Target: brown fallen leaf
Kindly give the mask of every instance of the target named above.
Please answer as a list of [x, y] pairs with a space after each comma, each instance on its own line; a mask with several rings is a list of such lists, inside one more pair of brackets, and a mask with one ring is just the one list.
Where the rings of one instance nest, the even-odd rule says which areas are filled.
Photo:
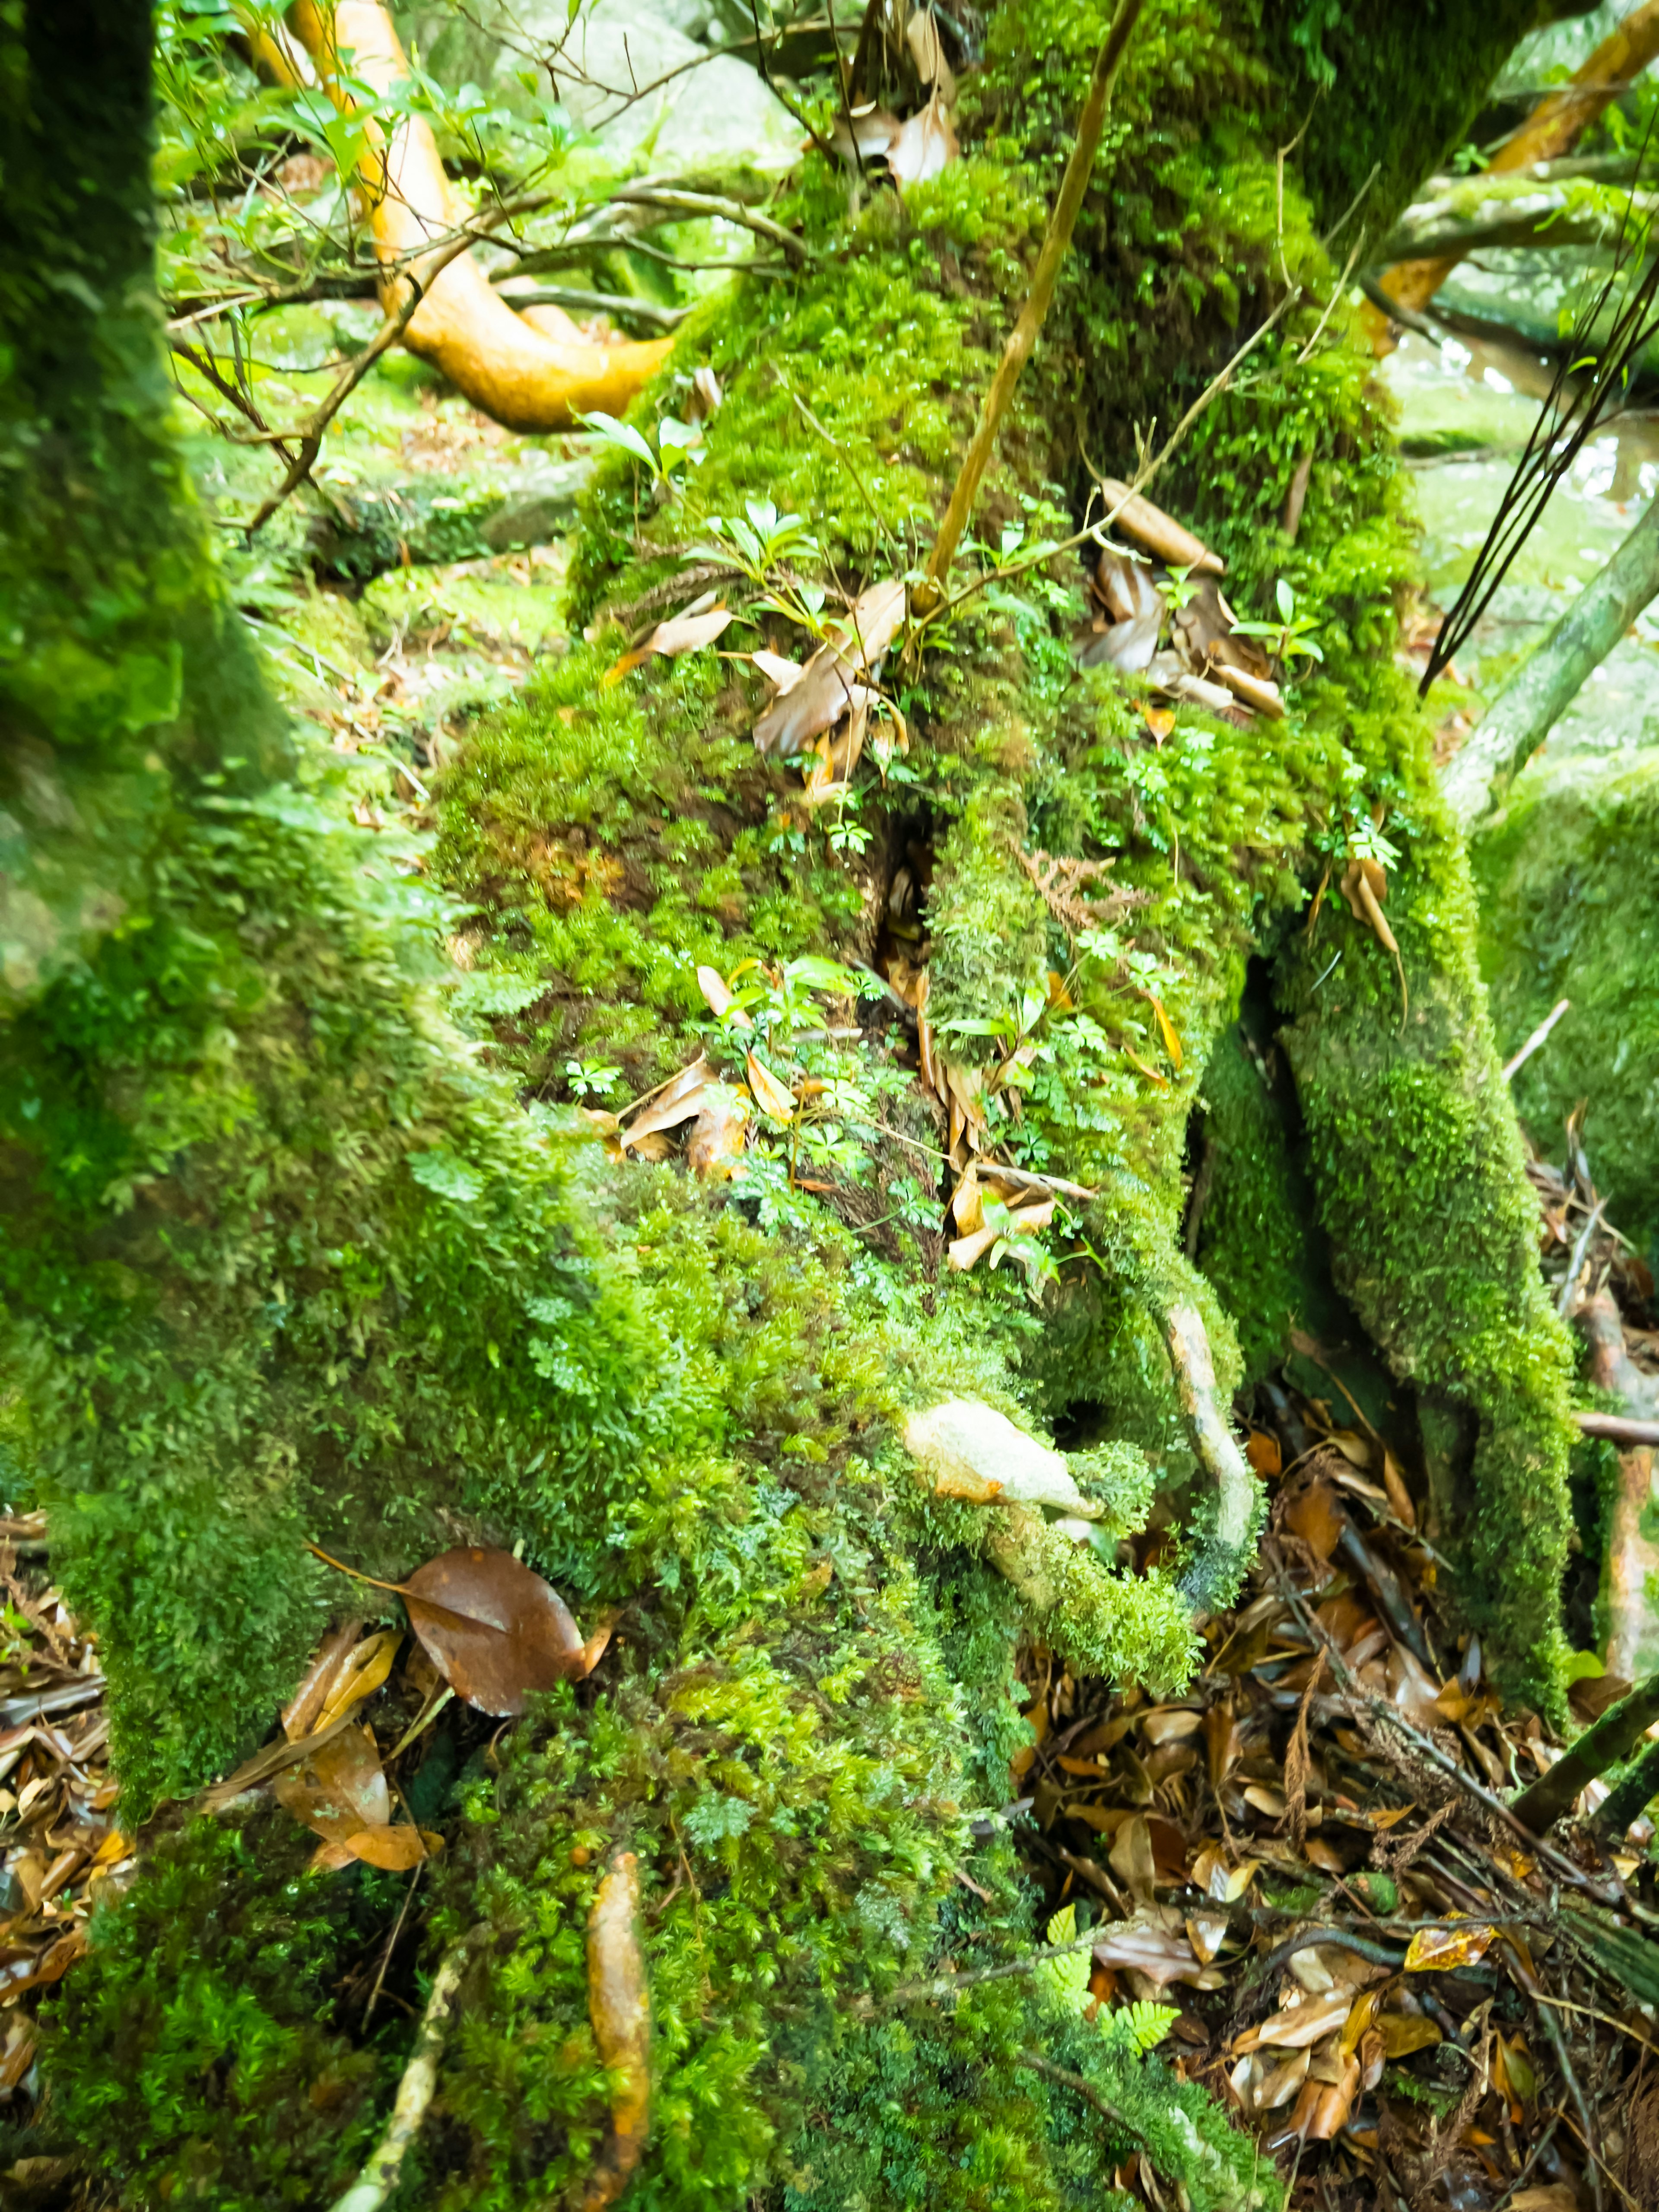
[[674, 658], [713, 642], [724, 632], [734, 617], [732, 610], [717, 607], [694, 613], [687, 613], [659, 623], [641, 643], [626, 653], [600, 678], [601, 688], [609, 688], [621, 680], [622, 677], [655, 656]]
[[724, 1083], [710, 1083], [702, 1094], [702, 1104], [687, 1140], [686, 1160], [695, 1176], [705, 1180], [731, 1180], [736, 1173], [746, 1146], [749, 1121], [749, 1102], [741, 1091]]
[[610, 1638], [605, 1628], [584, 1644], [569, 1610], [549, 1583], [507, 1552], [483, 1547], [457, 1547], [430, 1560], [399, 1586], [414, 1631], [455, 1694], [481, 1711], [502, 1717], [522, 1714], [530, 1694], [591, 1673]]
[[927, 104], [903, 124], [887, 152], [888, 167], [900, 186], [931, 180], [958, 157], [959, 146], [942, 97], [942, 84], [936, 81]]
[[1341, 1989], [1322, 1997], [1308, 1997], [1297, 2005], [1286, 2007], [1240, 2036], [1231, 2047], [1237, 2053], [1265, 2046], [1283, 2049], [1299, 2049], [1310, 2046], [1326, 2034], [1340, 2028], [1347, 2018], [1352, 2002], [1349, 1991]]
[[273, 1793], [289, 1811], [324, 1841], [315, 1863], [322, 1869], [337, 1869], [359, 1859], [389, 1870], [406, 1869], [428, 1856], [428, 1842], [414, 1826], [392, 1826], [389, 1788], [371, 1729], [349, 1726], [273, 1782]]
[[292, 1741], [313, 1734], [318, 1717], [341, 1668], [360, 1639], [362, 1620], [354, 1617], [334, 1630], [319, 1648], [281, 1717], [285, 1735]]
[[805, 665], [765, 649], [757, 649], [748, 657], [775, 686], [780, 696], [787, 692], [805, 674]]
[[1170, 1908], [1144, 1905], [1126, 1920], [1104, 1925], [1091, 1951], [1094, 1960], [1102, 1966], [1129, 1969], [1142, 1973], [1156, 1989], [1174, 1981], [1183, 1981], [1201, 1988], [1221, 1987], [1224, 1978], [1217, 1967], [1200, 1966], [1185, 1934], [1181, 1917]]
[[[713, 967], [700, 963], [696, 971], [698, 985], [707, 1004], [718, 1019], [725, 1020], [733, 1004], [733, 995], [725, 981]], [[730, 1027], [738, 1030], [750, 1030], [752, 1024], [746, 1012], [739, 1008], [731, 1014]]]
[[1282, 1470], [1282, 1450], [1278, 1437], [1270, 1432], [1253, 1430], [1246, 1438], [1244, 1455], [1255, 1473], [1265, 1477], [1278, 1475]]
[[732, 610], [717, 607], [698, 614], [688, 614], [659, 623], [645, 643], [645, 652], [669, 658], [702, 648], [720, 636], [734, 618]]
[[1331, 1485], [1323, 1475], [1316, 1475], [1285, 1504], [1284, 1524], [1305, 1544], [1322, 1565], [1328, 1564], [1339, 1544], [1346, 1520]]
[[316, 1723], [318, 1729], [325, 1729], [333, 1720], [352, 1711], [380, 1687], [388, 1676], [403, 1638], [400, 1632], [386, 1628], [356, 1644], [344, 1658], [327, 1693]]
[[1101, 490], [1109, 510], [1118, 510], [1114, 527], [1172, 565], [1218, 575], [1224, 573], [1224, 563], [1192, 533], [1141, 495], [1131, 493], [1127, 484], [1109, 477], [1101, 479]]
[[1257, 677], [1244, 670], [1222, 662], [1218, 664], [1218, 671], [1222, 681], [1232, 694], [1254, 711], [1273, 720], [1284, 720], [1286, 711], [1283, 697], [1277, 686], [1268, 678]]
[[[283, 1741], [264, 1747], [222, 1781], [206, 1789], [199, 1801], [204, 1812], [216, 1812], [246, 1792], [303, 1759], [348, 1727], [350, 1717], [348, 1711], [339, 1716], [326, 1729], [297, 1740]], [[12, 1871], [17, 1872], [16, 1862], [12, 1862]]]
[[1383, 1453], [1383, 1472], [1385, 1489], [1390, 1510], [1397, 1519], [1409, 1528], [1416, 1526], [1415, 1507], [1393, 1454], [1385, 1447]]
[[667, 1083], [647, 1103], [647, 1109], [622, 1132], [619, 1141], [623, 1152], [640, 1146], [645, 1139], [677, 1127], [701, 1112], [702, 1093], [714, 1077], [706, 1055], [701, 1054]]
[[872, 586], [857, 599], [848, 615], [830, 626], [831, 634], [810, 659], [799, 680], [781, 695], [755, 724], [753, 736], [757, 750], [763, 755], [790, 759], [805, 750], [820, 733], [831, 728], [858, 704], [871, 705], [875, 695], [860, 679], [879, 664], [903, 619], [907, 596], [902, 579], [890, 579]]

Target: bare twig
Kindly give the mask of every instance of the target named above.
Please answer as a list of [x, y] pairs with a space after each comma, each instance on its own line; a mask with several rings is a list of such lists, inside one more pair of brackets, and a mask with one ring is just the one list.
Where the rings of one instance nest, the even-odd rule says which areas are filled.
[[469, 1938], [463, 1938], [447, 1952], [434, 1977], [413, 2048], [397, 2091], [392, 2118], [382, 2138], [367, 2160], [356, 2182], [337, 2200], [332, 2212], [378, 2212], [398, 2185], [408, 2152], [416, 2138], [435, 2091], [438, 2063], [447, 2034], [450, 2011], [466, 1960]]
[[1547, 1018], [1530, 1035], [1501, 1071], [1502, 1079], [1506, 1082], [1511, 1079], [1520, 1068], [1546, 1042], [1557, 1024], [1571, 1006], [1571, 1000], [1563, 997], [1553, 1007]]

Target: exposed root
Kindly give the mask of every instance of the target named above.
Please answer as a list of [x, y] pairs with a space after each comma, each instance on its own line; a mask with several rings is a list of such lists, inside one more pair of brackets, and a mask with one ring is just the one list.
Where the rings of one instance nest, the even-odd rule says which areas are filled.
[[[584, 339], [572, 320], [562, 316], [550, 335], [550, 311], [542, 310], [533, 327], [495, 292], [471, 252], [458, 255], [429, 277], [429, 288], [404, 331], [404, 343], [442, 371], [471, 403], [509, 428], [529, 433], [568, 428], [579, 410], [622, 413], [672, 350], [672, 340], [604, 345]], [[465, 213], [453, 198], [429, 125], [418, 116], [401, 122], [389, 143], [372, 122], [359, 179], [370, 202], [376, 251], [385, 270], [381, 296], [389, 313], [398, 304], [408, 275], [423, 282], [422, 256], [451, 238]], [[291, 28], [315, 66], [323, 90], [343, 114], [357, 112], [339, 63], [348, 54], [349, 72], [382, 94], [410, 74], [392, 19], [376, 0], [341, 0], [334, 6], [300, 0], [290, 14]], [[260, 55], [269, 66], [282, 67], [288, 50], [268, 45]]]
[[1165, 1335], [1181, 1405], [1198, 1460], [1215, 1484], [1216, 1504], [1213, 1527], [1182, 1581], [1182, 1593], [1197, 1615], [1229, 1602], [1249, 1565], [1261, 1502], [1261, 1490], [1222, 1409], [1206, 1334], [1196, 1308], [1182, 1303], [1170, 1307], [1164, 1316]]
[[379, 2212], [398, 2185], [408, 2151], [417, 2136], [435, 2090], [438, 2064], [447, 2031], [449, 2012], [466, 1961], [467, 1939], [463, 1939], [447, 1952], [436, 1972], [411, 2054], [397, 2091], [392, 2119], [379, 2145], [368, 2158], [357, 2181], [337, 2200], [331, 2212]]
[[601, 2060], [616, 2081], [610, 2129], [593, 2167], [574, 2201], [582, 2212], [601, 2212], [621, 2195], [640, 2160], [648, 2134], [650, 2010], [649, 1992], [641, 1937], [637, 1861], [632, 1851], [616, 1854], [602, 1881], [587, 1924], [587, 1955], [590, 2016]]

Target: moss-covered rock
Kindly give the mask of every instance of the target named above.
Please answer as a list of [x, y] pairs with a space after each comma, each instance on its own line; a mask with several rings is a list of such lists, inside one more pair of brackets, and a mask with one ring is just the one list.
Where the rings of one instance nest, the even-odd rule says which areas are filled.
[[1474, 842], [1471, 856], [1480, 895], [1481, 957], [1502, 1050], [1513, 1054], [1562, 997], [1572, 1002], [1544, 1048], [1526, 1062], [1513, 1081], [1516, 1107], [1542, 1151], [1555, 1152], [1568, 1115], [1587, 1101], [1582, 1135], [1599, 1188], [1621, 1231], [1641, 1241], [1650, 1265], [1659, 1255], [1659, 1214], [1651, 1172], [1655, 1127], [1659, 1125], [1659, 1021], [1651, 981], [1659, 951], [1659, 912], [1653, 892], [1655, 829], [1659, 817], [1659, 757], [1648, 751], [1613, 769], [1597, 756], [1534, 763]]

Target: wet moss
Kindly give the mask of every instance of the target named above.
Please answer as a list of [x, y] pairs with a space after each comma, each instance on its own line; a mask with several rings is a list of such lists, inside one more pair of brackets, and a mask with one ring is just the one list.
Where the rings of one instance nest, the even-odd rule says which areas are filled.
[[1482, 962], [1501, 1049], [1513, 1054], [1563, 996], [1572, 1001], [1546, 1046], [1519, 1070], [1512, 1088], [1522, 1119], [1547, 1157], [1558, 1152], [1565, 1121], [1581, 1100], [1588, 1102], [1582, 1135], [1597, 1183], [1620, 1229], [1644, 1245], [1650, 1265], [1659, 1255], [1659, 1216], [1649, 1169], [1659, 1068], [1659, 1041], [1651, 981], [1659, 942], [1651, 866], [1659, 763], [1639, 755], [1623, 774], [1609, 775], [1602, 763], [1537, 763], [1518, 783], [1507, 805], [1477, 836], [1470, 851], [1480, 900]]

